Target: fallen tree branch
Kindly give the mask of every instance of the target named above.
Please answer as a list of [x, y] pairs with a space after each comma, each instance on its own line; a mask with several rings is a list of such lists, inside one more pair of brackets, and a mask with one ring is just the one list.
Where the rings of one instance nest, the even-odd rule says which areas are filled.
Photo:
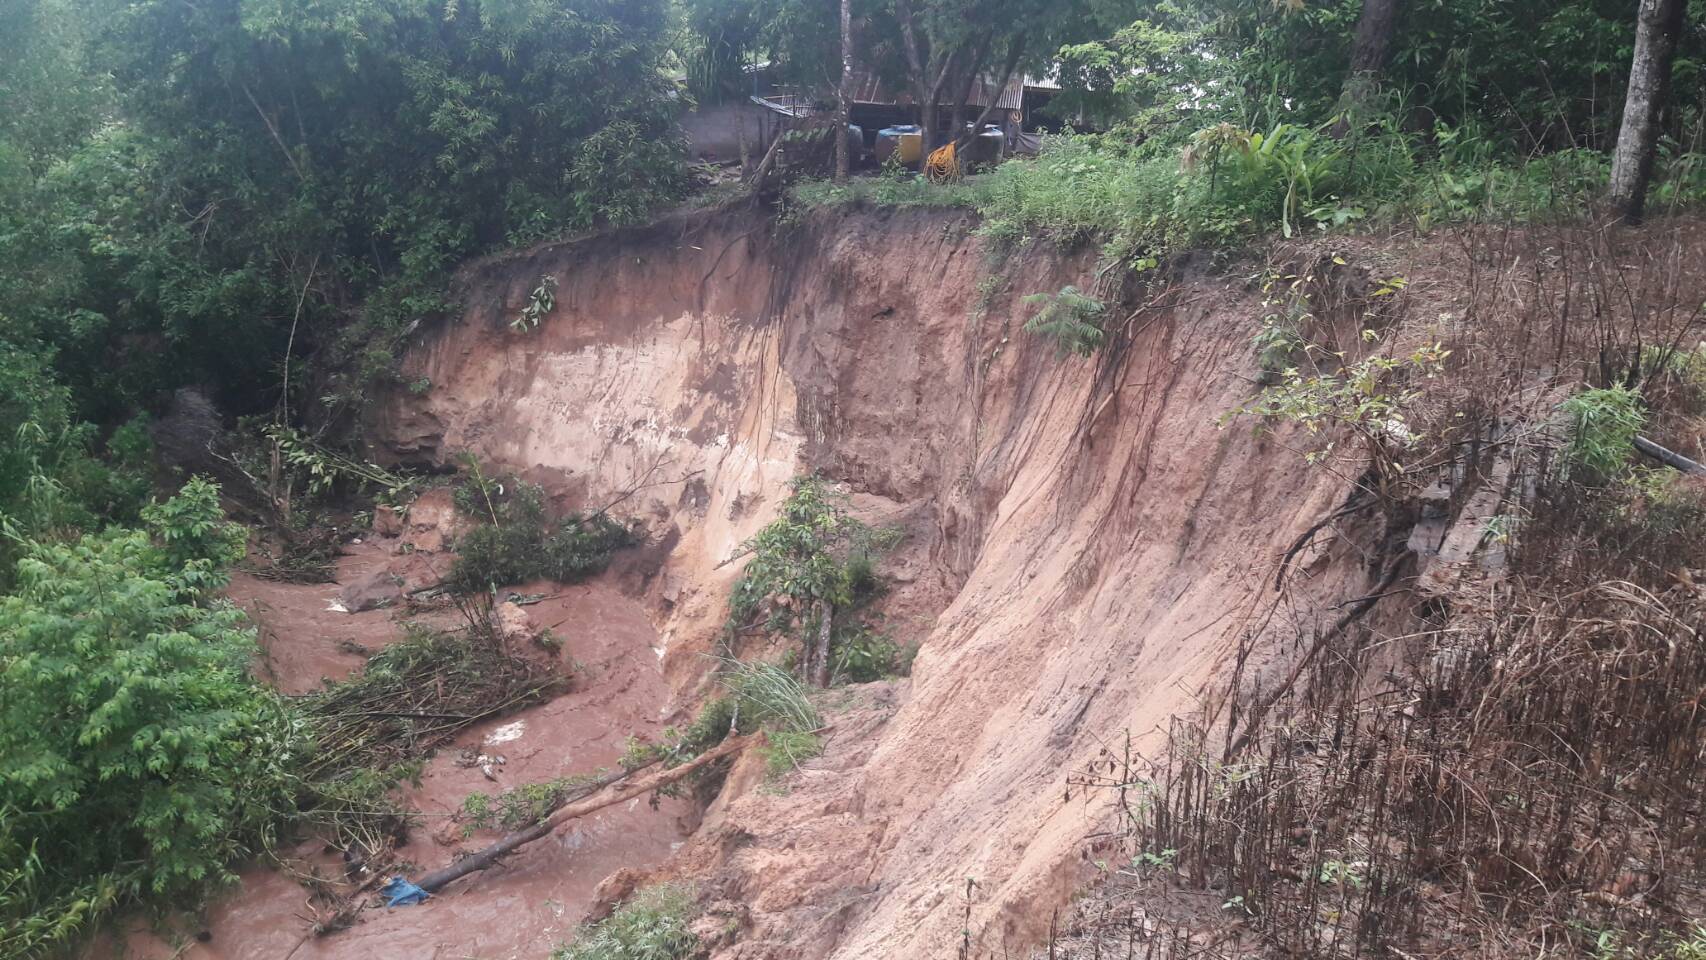
[[489, 868], [505, 856], [526, 844], [549, 835], [566, 822], [645, 794], [684, 778], [698, 769], [724, 757], [737, 753], [757, 740], [763, 734], [732, 737], [690, 761], [625, 784], [614, 792], [592, 796], [582, 801], [564, 806], [548, 818], [533, 826], [507, 835], [483, 850], [423, 877], [416, 885], [431, 894], [467, 875]]

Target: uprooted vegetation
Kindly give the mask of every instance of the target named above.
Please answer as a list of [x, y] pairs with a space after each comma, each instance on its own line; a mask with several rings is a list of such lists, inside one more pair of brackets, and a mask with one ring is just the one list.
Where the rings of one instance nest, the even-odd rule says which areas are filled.
[[[1369, 540], [1369, 591], [1321, 622], [1298, 623], [1291, 671], [1280, 678], [1245, 671], [1256, 651], [1246, 636], [1230, 689], [1200, 715], [1176, 719], [1160, 751], [1146, 754], [1131, 742], [1071, 778], [1069, 791], [1114, 796], [1124, 844], [1108, 856], [1105, 890], [1081, 904], [1050, 950], [1074, 957], [1129, 947], [1153, 957], [1347, 956], [1684, 958], [1700, 955], [1706, 843], [1699, 830], [1706, 728], [1697, 706], [1706, 678], [1705, 490], [1701, 478], [1644, 456], [1647, 430], [1693, 460], [1706, 444], [1694, 355], [1703, 332], [1699, 281], [1675, 227], [1612, 259], [1606, 230], [1571, 226], [1550, 231], [1465, 234], [1464, 252], [1485, 262], [1462, 281], [1463, 323], [1446, 314], [1413, 330], [1386, 322], [1367, 341], [1388, 358], [1443, 341], [1436, 370], [1385, 364], [1346, 395], [1370, 418], [1343, 418], [1321, 432], [1339, 445], [1301, 451], [1327, 469], [1372, 465], [1343, 505], [1304, 536], [1287, 562], [1320, 534]], [[1357, 383], [1369, 359], [1333, 346], [1331, 326], [1309, 320], [1282, 379], [1242, 412], [1308, 422], [1318, 415], [1311, 382]], [[1368, 304], [1323, 297], [1336, 257], [1297, 271], [1322, 308], [1355, 318]], [[1281, 567], [1276, 608], [1295, 572]]]
[[[775, 664], [728, 662], [717, 676], [719, 690], [685, 727], [666, 727], [655, 743], [630, 736], [617, 770], [600, 770], [514, 787], [495, 796], [479, 792], [468, 795], [457, 815], [468, 835], [478, 829], [516, 830], [537, 825], [573, 801], [580, 800], [652, 767], [675, 768], [695, 761], [733, 736], [741, 738], [763, 733], [762, 752], [771, 775], [782, 774], [818, 752], [823, 723], [800, 681]], [[668, 796], [679, 792], [680, 787], [672, 780], [655, 791]], [[699, 776], [717, 776], [715, 770], [707, 770]]]
[[[563, 824], [614, 805], [645, 796], [675, 795], [683, 784], [719, 778], [727, 760], [754, 744], [767, 753], [767, 767], [774, 772], [785, 762], [790, 765], [816, 751], [821, 722], [802, 685], [787, 672], [769, 663], [730, 664], [724, 682], [729, 695], [711, 700], [685, 730], [666, 729], [662, 742], [651, 744], [631, 739], [618, 769], [517, 787], [494, 799], [478, 792], [468, 797], [458, 815], [468, 832], [483, 826], [502, 826], [509, 830], [494, 843], [419, 878], [419, 887], [431, 894], [464, 877], [488, 869], [522, 847], [552, 834]], [[347, 920], [350, 909], [347, 905], [339, 914]]]
[[617, 550], [639, 542], [635, 530], [601, 511], [588, 515], [573, 513], [552, 521], [547, 515], [543, 488], [511, 477], [487, 478], [475, 460], [469, 459], [467, 475], [455, 490], [454, 501], [459, 513], [476, 524], [456, 542], [457, 559], [444, 585], [454, 594], [494, 593], [497, 587], [544, 578], [563, 584], [579, 581], [604, 570]]
[[408, 637], [370, 658], [358, 676], [297, 699], [298, 710], [311, 722], [314, 749], [303, 770], [317, 797], [304, 816], [310, 823], [327, 828], [341, 849], [358, 851], [377, 869], [401, 834], [407, 814], [390, 808], [383, 798], [391, 786], [417, 775], [422, 761], [474, 723], [520, 709], [561, 689], [568, 678], [531, 660], [510, 655], [491, 639], [472, 630], [448, 634], [411, 625]]

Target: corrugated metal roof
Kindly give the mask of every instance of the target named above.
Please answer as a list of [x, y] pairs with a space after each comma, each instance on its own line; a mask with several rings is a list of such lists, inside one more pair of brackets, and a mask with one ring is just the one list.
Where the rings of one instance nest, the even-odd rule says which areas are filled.
[[[967, 99], [967, 105], [981, 108], [989, 104], [991, 97], [995, 97], [997, 109], [1017, 110], [1021, 107], [1024, 85], [1024, 76], [1015, 74], [1004, 87], [997, 89], [993, 78], [986, 76], [974, 83]], [[910, 90], [892, 90], [870, 71], [856, 68], [854, 102], [879, 105], [914, 103]], [[942, 103], [955, 102], [959, 93], [944, 91]]]

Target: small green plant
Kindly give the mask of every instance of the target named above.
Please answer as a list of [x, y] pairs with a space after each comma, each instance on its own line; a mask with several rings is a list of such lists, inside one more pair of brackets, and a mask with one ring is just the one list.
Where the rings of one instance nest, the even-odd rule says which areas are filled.
[[693, 892], [684, 886], [663, 885], [644, 889], [615, 910], [608, 918], [580, 929], [574, 940], [553, 952], [551, 960], [685, 960], [699, 949], [699, 939], [689, 927], [697, 915]]
[[537, 285], [531, 292], [527, 303], [516, 317], [510, 323], [511, 328], [520, 333], [537, 328], [542, 320], [553, 312], [556, 304], [555, 295], [557, 280], [554, 276], [546, 275], [540, 277]]
[[749, 626], [762, 624], [769, 632], [791, 634], [801, 643], [803, 668], [814, 684], [827, 685], [833, 672], [833, 650], [821, 649], [826, 616], [832, 648], [838, 614], [844, 615], [875, 596], [880, 588], [873, 555], [892, 546], [898, 535], [891, 531], [875, 530], [848, 514], [848, 496], [819, 476], [797, 477], [778, 517], [741, 547], [751, 557], [732, 591], [725, 630], [728, 637]]
[[1156, 869], [1169, 869], [1173, 867], [1177, 859], [1178, 849], [1169, 848], [1157, 852], [1145, 850], [1134, 857], [1132, 862], [1134, 866]]
[[1696, 924], [1689, 933], [1685, 935], [1663, 955], [1665, 960], [1706, 960], [1706, 925]]
[[1101, 300], [1080, 291], [1076, 286], [1068, 285], [1055, 294], [1043, 293], [1026, 296], [1025, 302], [1040, 308], [1023, 326], [1026, 331], [1046, 338], [1053, 343], [1059, 356], [1069, 355], [1088, 356], [1104, 343], [1107, 334], [1100, 322], [1107, 306]]
[[1515, 542], [1516, 535], [1525, 518], [1514, 514], [1499, 514], [1487, 520], [1485, 526], [1485, 536], [1489, 542], [1502, 545], [1508, 545]]
[[1365, 882], [1361, 870], [1364, 864], [1348, 862], [1337, 858], [1321, 862], [1318, 877], [1319, 883], [1326, 885], [1346, 885], [1360, 890]]
[[493, 797], [480, 792], [471, 793], [465, 799], [457, 817], [465, 822], [465, 833], [476, 829], [514, 829], [534, 824], [548, 816], [571, 798], [580, 794], [597, 781], [597, 775], [579, 774], [543, 782], [523, 784]]
[[1558, 408], [1569, 419], [1569, 440], [1564, 449], [1565, 470], [1591, 481], [1610, 481], [1625, 471], [1635, 437], [1645, 424], [1645, 411], [1638, 392], [1619, 385], [1607, 388], [1584, 390], [1566, 399]]
[[888, 635], [876, 631], [868, 624], [860, 621], [838, 631], [833, 644], [833, 658], [832, 683], [866, 683], [892, 676], [905, 676], [910, 670], [911, 662], [916, 653], [915, 647], [901, 645]]
[[[1264, 385], [1272, 385], [1287, 370], [1296, 366], [1299, 358], [1308, 345], [1304, 332], [1314, 320], [1301, 289], [1309, 278], [1268, 274], [1262, 289], [1267, 294], [1262, 305], [1270, 309], [1262, 318], [1262, 325], [1251, 341], [1256, 351]], [[1288, 286], [1283, 292], [1277, 291], [1282, 282]]]

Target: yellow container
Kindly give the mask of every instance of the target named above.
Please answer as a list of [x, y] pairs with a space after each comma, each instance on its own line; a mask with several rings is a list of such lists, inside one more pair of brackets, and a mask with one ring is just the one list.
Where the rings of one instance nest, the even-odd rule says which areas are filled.
[[922, 153], [922, 132], [912, 132], [910, 133], [902, 133], [899, 137], [898, 153], [902, 163], [908, 165], [915, 165], [920, 161]]

